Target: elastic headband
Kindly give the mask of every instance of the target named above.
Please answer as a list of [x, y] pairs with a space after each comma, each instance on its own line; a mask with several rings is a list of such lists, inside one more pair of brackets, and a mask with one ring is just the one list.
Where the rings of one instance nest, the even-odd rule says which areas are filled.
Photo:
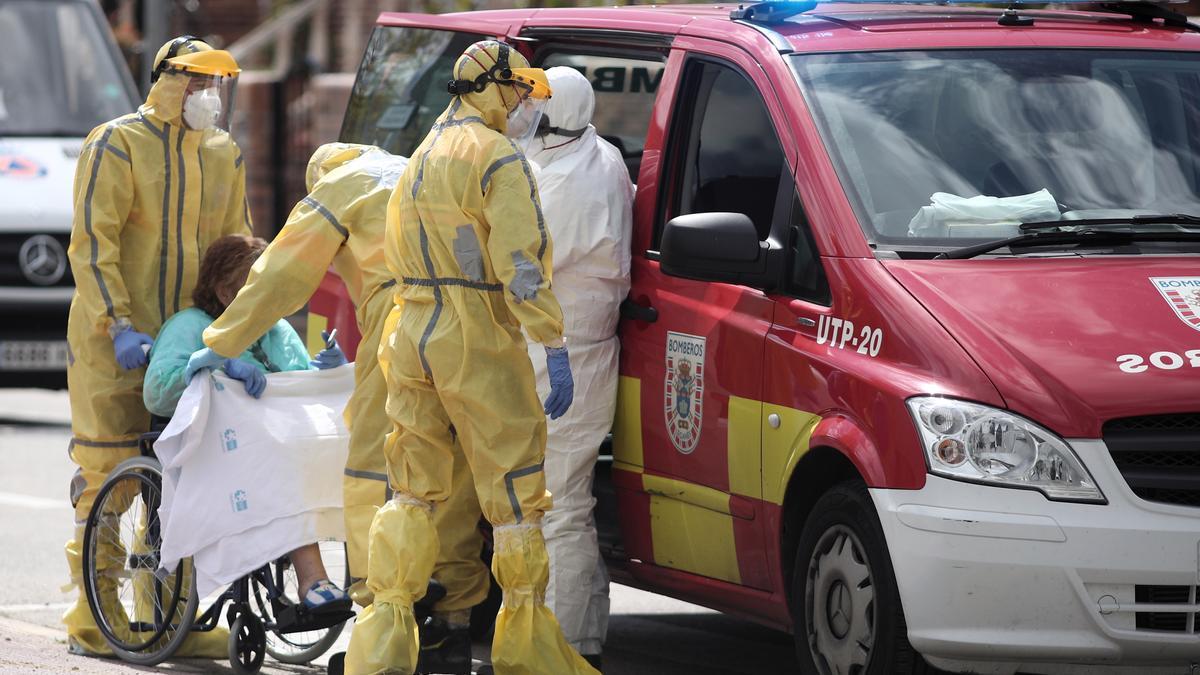
[[506, 84], [514, 84], [513, 74], [509, 64], [509, 45], [499, 42], [499, 54], [496, 63], [489, 69], [472, 80], [458, 79], [449, 81], [446, 88], [450, 94], [459, 96], [471, 93], [482, 93], [489, 83]]
[[539, 137], [549, 135], [556, 135], [569, 138], [578, 138], [585, 134], [588, 128], [587, 126], [580, 129], [566, 129], [555, 126], [551, 126], [547, 115], [542, 115], [539, 120], [535, 135]]
[[156, 66], [150, 77], [152, 83], [157, 81], [162, 72], [166, 70], [168, 61], [177, 56], [180, 49], [186, 44], [191, 41], [200, 39], [192, 35], [186, 35], [175, 38], [170, 44], [166, 53]]

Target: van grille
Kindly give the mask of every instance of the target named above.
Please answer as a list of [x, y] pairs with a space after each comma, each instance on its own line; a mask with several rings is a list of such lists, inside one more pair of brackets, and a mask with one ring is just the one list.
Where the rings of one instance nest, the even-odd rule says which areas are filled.
[[1117, 467], [1134, 493], [1147, 501], [1194, 507], [1200, 507], [1200, 413], [1145, 416], [1111, 420], [1103, 426], [1103, 438]]
[[[19, 287], [32, 287], [36, 286], [21, 272], [19, 261], [19, 255], [21, 248], [34, 233], [8, 233], [0, 235], [0, 286]], [[69, 264], [68, 264], [62, 277], [57, 283], [53, 284], [54, 287], [68, 287], [73, 285], [73, 279]], [[68, 233], [55, 233], [50, 235], [60, 244], [64, 253], [64, 262], [66, 262], [65, 254], [70, 242], [70, 237]]]
[[1136, 612], [1136, 625], [1139, 630], [1152, 630], [1185, 633], [1200, 633], [1200, 616], [1192, 610], [1200, 595], [1200, 587], [1186, 586], [1136, 585], [1135, 590], [1136, 604], [1149, 604], [1162, 605], [1181, 604], [1184, 611], [1176, 612]]

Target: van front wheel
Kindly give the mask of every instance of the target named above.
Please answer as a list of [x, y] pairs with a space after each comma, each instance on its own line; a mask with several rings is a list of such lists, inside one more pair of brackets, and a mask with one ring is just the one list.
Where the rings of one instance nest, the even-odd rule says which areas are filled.
[[806, 675], [880, 675], [889, 674], [922, 675], [933, 672], [907, 642], [907, 631], [889, 555], [881, 527], [865, 485], [860, 481], [848, 481], [832, 488], [815, 503], [801, 534], [794, 568], [791, 601], [800, 671]]

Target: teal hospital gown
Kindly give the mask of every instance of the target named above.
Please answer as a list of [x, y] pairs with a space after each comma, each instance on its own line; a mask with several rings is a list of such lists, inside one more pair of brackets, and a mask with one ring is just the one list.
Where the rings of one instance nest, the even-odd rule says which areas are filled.
[[[189, 357], [196, 351], [205, 347], [202, 337], [203, 331], [215, 320], [204, 311], [194, 307], [176, 313], [162, 327], [150, 353], [150, 360], [143, 386], [143, 399], [148, 410], [157, 416], [170, 417], [187, 386], [184, 376]], [[239, 356], [240, 360], [250, 363], [266, 373], [312, 369], [309, 355], [303, 341], [295, 330], [284, 320], [280, 320], [264, 335]]]

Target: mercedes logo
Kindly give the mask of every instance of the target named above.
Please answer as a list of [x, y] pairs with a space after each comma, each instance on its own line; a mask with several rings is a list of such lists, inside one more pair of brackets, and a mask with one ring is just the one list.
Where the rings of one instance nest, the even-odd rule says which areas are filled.
[[853, 600], [847, 587], [843, 582], [837, 581], [830, 590], [827, 602], [827, 617], [830, 628], [836, 639], [842, 639], [848, 634], [852, 623], [852, 610]]
[[19, 251], [18, 260], [20, 269], [27, 280], [33, 284], [41, 286], [53, 285], [62, 279], [67, 269], [67, 256], [61, 244], [52, 236], [41, 234], [30, 237], [24, 242]]

